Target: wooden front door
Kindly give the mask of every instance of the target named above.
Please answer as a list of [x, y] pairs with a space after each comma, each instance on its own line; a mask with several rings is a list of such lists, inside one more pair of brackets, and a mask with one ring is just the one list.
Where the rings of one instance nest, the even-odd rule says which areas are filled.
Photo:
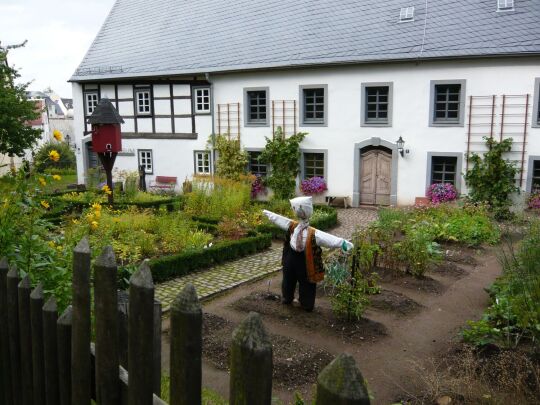
[[361, 180], [360, 191], [360, 203], [368, 205], [390, 205], [391, 183], [391, 167], [392, 159], [391, 154], [381, 150], [372, 150], [361, 155], [361, 171], [360, 176]]

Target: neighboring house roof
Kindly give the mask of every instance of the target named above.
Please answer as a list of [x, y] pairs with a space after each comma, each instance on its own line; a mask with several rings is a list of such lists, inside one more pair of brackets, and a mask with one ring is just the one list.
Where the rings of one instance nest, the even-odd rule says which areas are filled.
[[73, 99], [69, 98], [61, 98], [61, 100], [63, 103], [66, 109], [68, 109], [68, 110], [73, 108]]
[[40, 126], [44, 124], [43, 117], [43, 110], [45, 106], [44, 100], [31, 100], [35, 102], [35, 107], [36, 105], [35, 111], [39, 113], [39, 117], [34, 120], [27, 121], [27, 125], [32, 126]]
[[[497, 0], [299, 0], [117, 0], [95, 40], [71, 80], [78, 81], [123, 77], [136, 77], [230, 71], [252, 69], [344, 63], [357, 63], [414, 59], [540, 54], [540, 0], [516, 0], [515, 11], [497, 12]], [[415, 5], [415, 16], [413, 22], [399, 22], [400, 8]]]

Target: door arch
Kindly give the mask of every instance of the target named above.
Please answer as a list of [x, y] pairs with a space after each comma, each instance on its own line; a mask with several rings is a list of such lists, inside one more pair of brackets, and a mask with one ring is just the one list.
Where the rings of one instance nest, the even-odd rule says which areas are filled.
[[[353, 196], [352, 205], [356, 207], [360, 206], [360, 201], [362, 182], [362, 156], [371, 151], [380, 151], [385, 152], [385, 156], [379, 159], [379, 164], [386, 166], [379, 171], [383, 173], [384, 179], [380, 179], [384, 184], [379, 184], [380, 190], [384, 187], [384, 193], [379, 193], [385, 195], [386, 197], [379, 198], [379, 203], [383, 205], [397, 205], [398, 158], [397, 144], [375, 137], [374, 137], [355, 144], [354, 153], [354, 163]], [[389, 176], [385, 175], [388, 171], [388, 160], [390, 161]], [[376, 197], [373, 197], [372, 204], [376, 204]], [[390, 193], [389, 198], [387, 189], [389, 185]], [[371, 154], [363, 157], [369, 157]]]

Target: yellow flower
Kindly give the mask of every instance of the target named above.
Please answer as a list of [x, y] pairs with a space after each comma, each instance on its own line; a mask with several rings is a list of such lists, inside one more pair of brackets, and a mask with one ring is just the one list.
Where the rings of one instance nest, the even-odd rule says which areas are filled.
[[62, 251], [63, 247], [62, 249], [62, 246], [59, 245], [55, 248], [59, 251]]
[[108, 185], [104, 185], [102, 188], [102, 191], [107, 194], [110, 195], [112, 194], [112, 192]]
[[55, 150], [51, 150], [49, 153], [49, 157], [52, 161], [57, 162], [58, 162], [60, 158], [60, 154]]
[[50, 204], [47, 201], [43, 200], [39, 203], [46, 209], [49, 209], [50, 208]]
[[57, 181], [61, 180], [61, 176], [56, 174], [52, 176], [53, 179]]
[[94, 203], [93, 203], [91, 207], [96, 211], [101, 211], [102, 205], [96, 202]]
[[94, 231], [95, 230], [97, 229], [99, 225], [97, 221], [92, 221], [91, 223], [91, 227]]
[[45, 186], [46, 184], [46, 182], [44, 178], [42, 177], [41, 176], [38, 180], [41, 186]]
[[96, 211], [94, 212], [94, 216], [97, 220], [98, 219], [101, 217], [101, 211]]
[[48, 244], [51, 248], [55, 248], [55, 242], [53, 241], [49, 241]]
[[72, 219], [72, 223], [74, 224], [78, 224], [80, 222], [76, 219]]
[[61, 141], [63, 137], [62, 133], [58, 130], [54, 130], [53, 132], [53, 136], [57, 141]]

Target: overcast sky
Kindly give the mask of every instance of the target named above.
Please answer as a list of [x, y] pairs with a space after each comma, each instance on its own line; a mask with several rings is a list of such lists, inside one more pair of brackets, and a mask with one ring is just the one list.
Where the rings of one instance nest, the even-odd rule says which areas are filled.
[[54, 1], [40, 0], [0, 0], [0, 40], [3, 46], [22, 42], [28, 39], [28, 43], [25, 47], [10, 51], [8, 58], [10, 65], [18, 67], [24, 81], [34, 81], [28, 89], [35, 90], [42, 90], [49, 86], [63, 97], [71, 97], [71, 86], [67, 81], [73, 73], [81, 61], [113, 5], [115, 0], [58, 0]]

